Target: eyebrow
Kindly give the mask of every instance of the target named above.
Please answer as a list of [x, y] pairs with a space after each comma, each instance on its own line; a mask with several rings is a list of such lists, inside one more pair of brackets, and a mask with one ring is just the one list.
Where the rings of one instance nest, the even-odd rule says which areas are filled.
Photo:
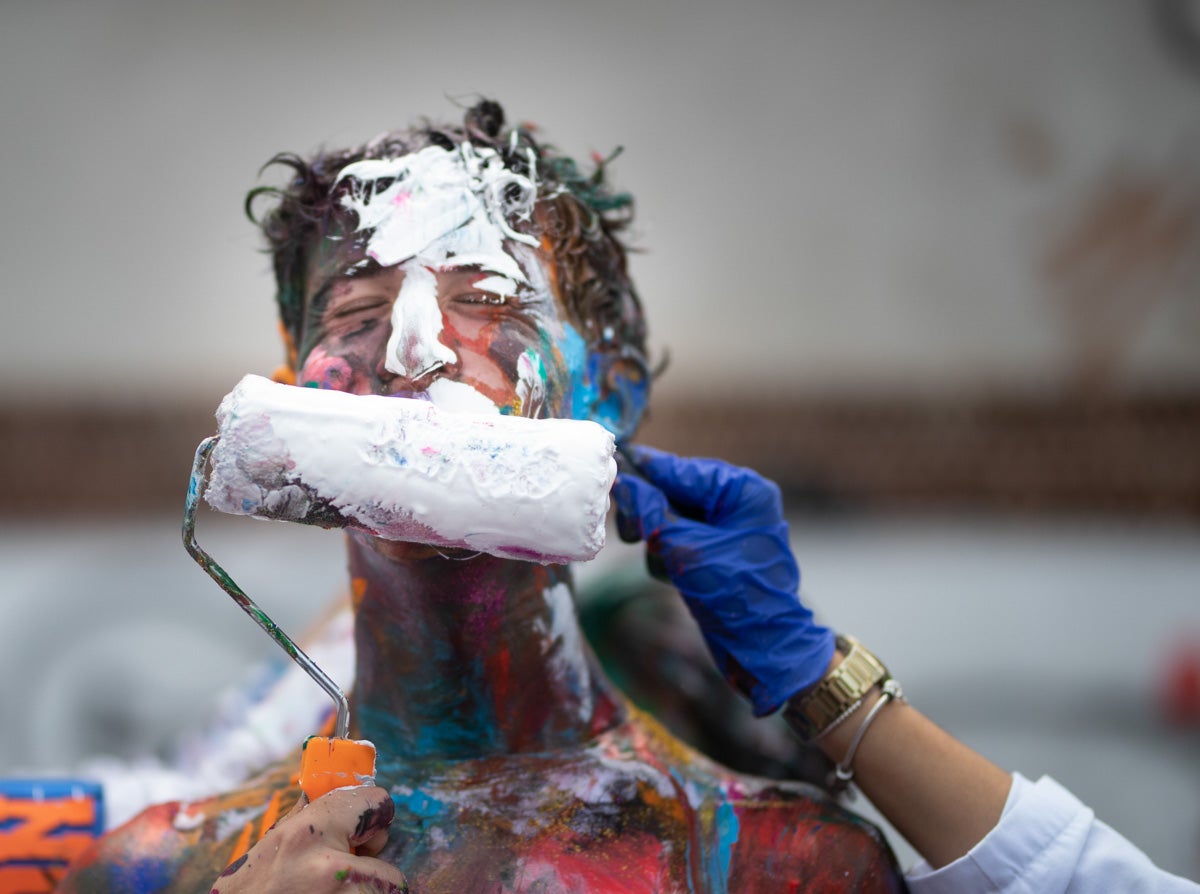
[[514, 283], [518, 292], [528, 289], [528, 283], [512, 277], [505, 273], [481, 264], [471, 264], [460, 266], [442, 266], [437, 269], [438, 273], [449, 275], [459, 274], [476, 278], [482, 280], [492, 278], [504, 279]]
[[324, 286], [328, 287], [339, 282], [373, 278], [383, 274], [390, 268], [384, 268], [373, 258], [368, 258], [363, 259], [350, 267], [330, 276]]
[[373, 257], [365, 257], [346, 270], [341, 276], [345, 278], [366, 278], [378, 275], [389, 269], [384, 267]]

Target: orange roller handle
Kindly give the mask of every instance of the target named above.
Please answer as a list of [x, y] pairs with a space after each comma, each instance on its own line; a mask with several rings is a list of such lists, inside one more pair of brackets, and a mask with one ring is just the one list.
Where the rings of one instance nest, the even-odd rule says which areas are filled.
[[305, 741], [301, 757], [300, 786], [310, 801], [340, 787], [374, 784], [376, 749], [370, 741], [320, 736], [311, 736]]

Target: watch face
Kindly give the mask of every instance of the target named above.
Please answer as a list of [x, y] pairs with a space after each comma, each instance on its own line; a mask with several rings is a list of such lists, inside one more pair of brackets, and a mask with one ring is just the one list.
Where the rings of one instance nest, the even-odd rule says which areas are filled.
[[843, 661], [802, 698], [788, 704], [785, 717], [794, 730], [804, 739], [811, 739], [830, 729], [855, 710], [872, 687], [890, 678], [886, 668], [879, 660], [856, 640], [850, 637], [839, 636], [836, 646], [845, 653]]

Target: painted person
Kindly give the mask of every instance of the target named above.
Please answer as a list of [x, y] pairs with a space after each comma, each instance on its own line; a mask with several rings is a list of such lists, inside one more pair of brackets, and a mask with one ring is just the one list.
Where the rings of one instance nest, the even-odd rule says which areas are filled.
[[[340, 789], [307, 804], [296, 789], [296, 754], [232, 792], [205, 800], [155, 806], [101, 840], [64, 880], [64, 891], [328, 892], [622, 892], [903, 891], [893, 856], [877, 831], [813, 787], [739, 775], [702, 757], [631, 706], [601, 673], [576, 624], [570, 569], [378, 540], [354, 532], [347, 538], [357, 660], [351, 734], [378, 747], [377, 786]], [[357, 149], [274, 159], [291, 171], [287, 185], [250, 194], [273, 203], [261, 222], [273, 255], [289, 362], [283, 377], [306, 386], [427, 399], [449, 409], [597, 420], [623, 441], [631, 437], [646, 406], [649, 388], [644, 323], [618, 234], [629, 219], [629, 198], [610, 191], [602, 161], [589, 176], [522, 128], [507, 128], [499, 105], [485, 100], [467, 111], [462, 126], [426, 126], [382, 136]], [[816, 679], [834, 654], [831, 635], [794, 637], [803, 671], [756, 679], [752, 655], [725, 668], [765, 713]], [[791, 610], [807, 615], [792, 591]]]

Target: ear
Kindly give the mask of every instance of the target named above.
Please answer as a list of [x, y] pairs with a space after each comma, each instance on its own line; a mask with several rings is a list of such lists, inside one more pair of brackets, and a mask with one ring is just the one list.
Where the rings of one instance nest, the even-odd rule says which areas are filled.
[[273, 381], [282, 384], [296, 385], [297, 351], [294, 339], [285, 324], [280, 320], [278, 324], [281, 337], [284, 343], [286, 355], [286, 363], [278, 367], [272, 375]]
[[617, 350], [593, 351], [589, 358], [589, 377], [593, 396], [587, 418], [600, 424], [613, 433], [619, 443], [631, 438], [638, 426], [645, 411], [649, 392], [649, 371], [643, 358]]
[[295, 371], [291, 366], [285, 365], [281, 365], [272, 373], [272, 379], [275, 383], [294, 385], [296, 384], [296, 375]]

